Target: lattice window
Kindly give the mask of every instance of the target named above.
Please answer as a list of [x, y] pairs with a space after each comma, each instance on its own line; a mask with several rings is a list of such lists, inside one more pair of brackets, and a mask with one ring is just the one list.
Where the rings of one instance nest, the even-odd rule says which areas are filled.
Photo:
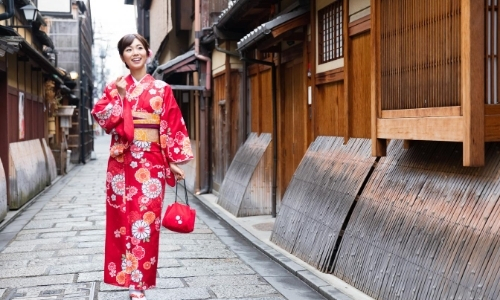
[[381, 93], [382, 110], [412, 109], [453, 106], [461, 106], [461, 10], [460, 1], [454, 0], [380, 0]]
[[500, 101], [498, 88], [500, 83], [498, 53], [500, 45], [499, 36], [499, 22], [500, 12], [498, 7], [499, 3], [499, 0], [487, 0], [487, 18], [486, 26], [487, 42], [486, 46], [487, 62], [487, 72], [486, 76], [487, 86], [486, 104], [499, 104]]
[[318, 11], [318, 17], [319, 51], [319, 63], [322, 64], [343, 57], [343, 9], [342, 0], [338, 0]]

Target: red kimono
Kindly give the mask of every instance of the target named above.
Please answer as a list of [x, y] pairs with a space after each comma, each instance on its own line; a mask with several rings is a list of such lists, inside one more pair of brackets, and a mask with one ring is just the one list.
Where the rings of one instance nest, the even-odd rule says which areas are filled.
[[170, 88], [165, 82], [157, 80], [147, 74], [139, 83], [130, 75], [126, 77], [127, 85], [125, 99], [121, 99], [114, 83], [107, 86], [101, 98], [94, 107], [92, 114], [101, 127], [112, 136], [106, 181], [106, 228], [104, 282], [113, 285], [143, 290], [155, 287], [158, 259], [162, 201], [164, 197], [165, 182], [174, 187], [175, 179], [170, 170], [168, 162], [183, 163], [193, 158], [189, 137], [180, 111]]

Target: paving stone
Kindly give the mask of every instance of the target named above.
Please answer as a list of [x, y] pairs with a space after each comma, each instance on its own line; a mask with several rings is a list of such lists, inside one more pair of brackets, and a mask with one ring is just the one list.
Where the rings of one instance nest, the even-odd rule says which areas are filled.
[[2, 272], [0, 272], [0, 278], [9, 278], [20, 277], [33, 276], [42, 275], [46, 273], [47, 267], [45, 266], [37, 266], [33, 267], [29, 266], [31, 267], [22, 267], [7, 269], [2, 269]]
[[247, 285], [257, 285], [268, 284], [263, 278], [258, 275], [241, 275], [239, 276], [200, 276], [185, 278], [184, 281], [191, 287], [199, 287], [222, 286], [238, 286], [244, 283]]
[[149, 299], [175, 300], [179, 300], [202, 299], [210, 299], [211, 297], [209, 291], [205, 288], [191, 288], [187, 288], [165, 289], [153, 289], [146, 291], [146, 297]]
[[13, 268], [24, 267], [28, 266], [29, 260], [8, 260], [4, 261], [0, 261], [0, 269], [9, 269]]
[[181, 267], [182, 266], [180, 262], [178, 260], [174, 259], [167, 259], [163, 258], [160, 256], [158, 260], [158, 267], [161, 268], [177, 267]]
[[226, 250], [208, 249], [204, 249], [206, 250], [192, 251], [185, 251], [169, 252], [164, 255], [173, 258], [201, 258], [205, 259], [222, 258], [233, 258], [237, 257], [232, 251]]
[[277, 296], [281, 295], [273, 288], [269, 284], [253, 285], [240, 284], [239, 286], [228, 286], [222, 285], [209, 287], [215, 294], [219, 298], [230, 298], [256, 297], [260, 296], [260, 297], [273, 295]]
[[75, 284], [61, 285], [55, 285], [40, 287], [20, 288], [16, 290], [15, 296], [9, 299], [15, 300], [20, 299], [18, 300], [25, 299], [76, 299], [89, 300], [94, 298], [95, 283], [73, 283]]
[[57, 232], [43, 233], [39, 234], [40, 238], [48, 238], [65, 237], [69, 237], [77, 235], [78, 232], [76, 231], [63, 231], [61, 232]]
[[37, 286], [55, 285], [56, 284], [72, 283], [74, 279], [74, 275], [54, 275], [52, 276], [41, 276], [30, 278], [18, 278], [0, 279], [0, 288], [21, 288]]
[[99, 248], [87, 248], [71, 249], [67, 249], [61, 250], [57, 252], [57, 256], [71, 256], [97, 254], [103, 253], [105, 248], [101, 247]]
[[103, 239], [105, 235], [105, 232], [102, 230], [86, 230], [84, 231], [79, 231], [79, 235], [81, 236], [92, 235], [97, 235], [102, 236]]
[[20, 232], [17, 234], [20, 235], [30, 234], [37, 233], [45, 233], [62, 232], [70, 232], [66, 229], [62, 228], [51, 228], [33, 229], [27, 229], [25, 228]]
[[125, 292], [99, 292], [98, 295], [98, 300], [112, 300], [123, 299], [121, 300], [129, 299], [129, 292], [127, 291], [123, 291]]
[[102, 244], [103, 240], [103, 236], [93, 235], [87, 235], [85, 236], [75, 236], [66, 238], [65, 241], [72, 242], [93, 242], [100, 241]]
[[97, 263], [81, 263], [79, 264], [65, 264], [67, 265], [54, 266], [50, 268], [49, 273], [50, 275], [57, 274], [67, 274], [85, 272], [95, 271], [99, 271], [103, 270], [103, 264]]
[[18, 236], [14, 239], [17, 241], [23, 241], [32, 240], [36, 239], [40, 237], [40, 234], [36, 233], [30, 233], [32, 234], [27, 234]]
[[55, 224], [55, 222], [53, 221], [31, 221], [23, 228], [26, 229], [38, 229], [53, 228]]
[[38, 245], [32, 245], [20, 246], [14, 247], [16, 246], [10, 246], [10, 245], [6, 248], [1, 251], [2, 254], [13, 253], [32, 252], [36, 247]]
[[98, 271], [100, 272], [79, 272], [77, 280], [77, 282], [83, 282], [102, 281], [103, 279], [103, 271]]
[[159, 268], [158, 272], [161, 278], [176, 278], [198, 276], [203, 276], [232, 275], [244, 275], [255, 274], [255, 271], [249, 267], [245, 265], [241, 265], [239, 266], [222, 266], [200, 267], [190, 267], [168, 268]]
[[17, 252], [11, 253], [0, 253], [0, 261], [10, 261], [23, 260], [27, 260], [37, 258], [46, 258], [54, 256], [55, 252], [56, 251], [37, 251], [35, 252], [27, 252], [21, 253]]
[[9, 247], [26, 247], [36, 245], [37, 245], [58, 244], [62, 242], [63, 238], [53, 238], [49, 239], [45, 239], [25, 240], [16, 240], [10, 243]]
[[99, 248], [104, 249], [104, 240], [102, 240], [98, 242], [84, 242], [78, 243], [77, 247], [80, 248], [94, 248], [101, 247]]
[[64, 256], [66, 257], [61, 257], [41, 258], [37, 258], [29, 261], [28, 266], [42, 265], [49, 266], [53, 266], [69, 264], [80, 263], [91, 262], [91, 256]]
[[39, 250], [51, 250], [66, 249], [70, 249], [74, 248], [77, 243], [58, 243], [58, 244], [40, 245], [38, 245], [36, 249]]
[[85, 221], [80, 221], [78, 222], [57, 222], [54, 227], [59, 228], [71, 228], [73, 229], [78, 228], [82, 228], [88, 226], [92, 226], [94, 225], [93, 222]]

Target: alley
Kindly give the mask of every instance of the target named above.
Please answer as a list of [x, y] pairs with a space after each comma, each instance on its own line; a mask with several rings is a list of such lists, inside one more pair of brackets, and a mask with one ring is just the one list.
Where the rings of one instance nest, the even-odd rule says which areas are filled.
[[[0, 231], [0, 299], [128, 299], [128, 291], [102, 283], [105, 212], [104, 199], [104, 182], [108, 151], [109, 137], [97, 137], [95, 144], [97, 159], [76, 167], [41, 194]], [[198, 217], [195, 232], [187, 235], [176, 234], [163, 229], [160, 244], [158, 288], [147, 292], [148, 299], [260, 299], [265, 300], [292, 299], [324, 299], [302, 282], [264, 255], [201, 205], [194, 198], [192, 205], [197, 209]], [[167, 189], [166, 202], [173, 201], [175, 191]]]

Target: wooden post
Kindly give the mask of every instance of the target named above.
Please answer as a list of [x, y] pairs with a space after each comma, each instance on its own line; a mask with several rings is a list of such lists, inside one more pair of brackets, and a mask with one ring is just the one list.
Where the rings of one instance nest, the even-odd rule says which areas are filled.
[[372, 59], [371, 62], [371, 128], [372, 150], [372, 156], [385, 156], [386, 154], [387, 144], [385, 139], [377, 139], [377, 120], [381, 115], [381, 83], [380, 38], [380, 0], [371, 0], [371, 20], [372, 24], [371, 33], [371, 55]]
[[350, 110], [349, 105], [349, 81], [350, 67], [349, 63], [350, 55], [349, 51], [350, 51], [349, 21], [349, 0], [344, 0], [343, 5], [343, 41], [344, 73], [344, 103], [345, 111], [344, 109], [345, 118], [344, 144], [347, 144], [350, 136], [350, 131], [349, 122], [350, 124], [349, 113]]
[[476, 167], [483, 166], [485, 161], [485, 155], [484, 151], [485, 143], [484, 130], [485, 68], [485, 28], [484, 1], [470, 0], [461, 0], [461, 63], [462, 98], [463, 116], [464, 120], [463, 125], [463, 165], [466, 166]]

